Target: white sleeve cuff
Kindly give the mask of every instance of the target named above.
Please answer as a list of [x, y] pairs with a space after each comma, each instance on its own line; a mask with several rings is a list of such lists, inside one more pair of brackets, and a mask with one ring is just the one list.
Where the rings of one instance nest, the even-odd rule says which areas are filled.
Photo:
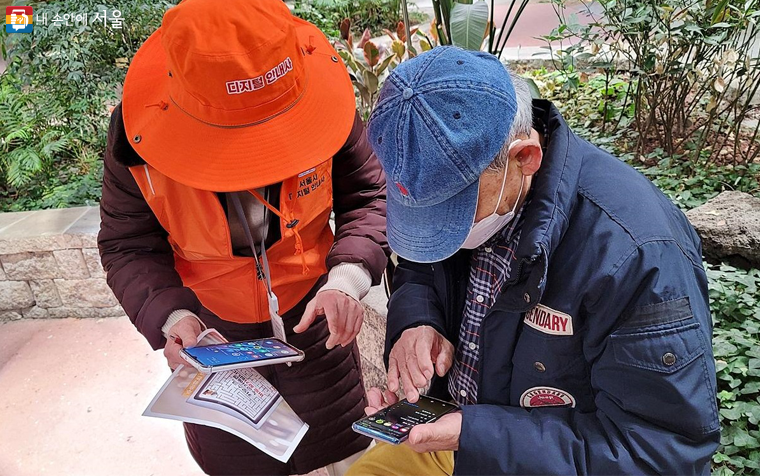
[[169, 338], [168, 334], [170, 329], [178, 322], [185, 317], [193, 316], [201, 325], [202, 329], [206, 330], [206, 325], [199, 319], [197, 315], [190, 311], [185, 309], [180, 309], [172, 312], [168, 317], [166, 323], [162, 326], [162, 330], [164, 337]]
[[372, 278], [369, 272], [359, 263], [341, 263], [332, 268], [329, 272], [326, 284], [321, 288], [319, 292], [327, 290], [338, 290], [350, 296], [359, 301], [365, 297], [371, 288]]

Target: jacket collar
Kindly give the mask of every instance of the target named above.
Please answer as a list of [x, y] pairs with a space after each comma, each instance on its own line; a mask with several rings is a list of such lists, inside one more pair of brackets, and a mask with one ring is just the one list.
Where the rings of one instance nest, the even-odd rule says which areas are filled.
[[515, 256], [518, 264], [515, 272], [502, 289], [502, 302], [506, 309], [515, 312], [524, 312], [539, 303], [545, 289], [549, 259], [568, 226], [568, 218], [577, 200], [577, 192], [581, 163], [578, 157], [571, 157], [569, 149], [575, 137], [554, 105], [546, 100], [533, 100], [534, 127], [544, 135], [544, 146], [542, 166], [534, 178], [531, 190], [531, 200], [524, 212], [525, 220], [522, 226], [522, 234]]
[[111, 117], [108, 135], [107, 153], [111, 154], [116, 162], [125, 167], [129, 167], [146, 164], [145, 162], [136, 152], [132, 147], [126, 133], [123, 120], [121, 103], [114, 108]]

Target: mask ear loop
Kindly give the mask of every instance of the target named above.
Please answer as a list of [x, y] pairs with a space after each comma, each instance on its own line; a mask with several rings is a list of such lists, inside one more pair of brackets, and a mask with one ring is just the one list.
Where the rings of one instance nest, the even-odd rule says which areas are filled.
[[515, 214], [514, 213], [516, 210], [517, 205], [519, 202], [523, 190], [525, 175], [521, 173], [521, 183], [520, 190], [514, 205], [513, 206], [511, 213]]
[[507, 158], [507, 161], [505, 166], [505, 170], [501, 187], [501, 191], [494, 210], [492, 214], [493, 215], [494, 214], [498, 215], [498, 209], [502, 199], [508, 171], [509, 158]]
[[[495, 209], [492, 215], [494, 214], [498, 215], [498, 209], [502, 199], [507, 176], [508, 173], [509, 155], [514, 145], [520, 142], [522, 140], [518, 139], [509, 144], [508, 150], [508, 155], [507, 160], [505, 166], [505, 170], [500, 193], [499, 197], [497, 201]], [[522, 192], [522, 188], [523, 184], [521, 180], [521, 186], [520, 193]], [[524, 174], [522, 178], [524, 181]], [[518, 202], [519, 200], [519, 194], [518, 196]], [[513, 213], [515, 207], [513, 207]], [[514, 205], [516, 206], [517, 201]]]

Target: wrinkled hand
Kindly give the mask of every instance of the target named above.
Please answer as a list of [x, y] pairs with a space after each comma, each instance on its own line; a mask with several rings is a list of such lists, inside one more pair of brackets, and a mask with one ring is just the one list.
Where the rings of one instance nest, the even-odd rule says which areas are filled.
[[406, 398], [413, 403], [419, 398], [419, 389], [428, 385], [435, 372], [438, 376], [443, 377], [452, 365], [454, 356], [454, 346], [434, 329], [428, 326], [421, 326], [405, 330], [390, 352], [388, 371], [388, 389], [395, 394], [399, 389], [399, 382], [402, 383]]
[[367, 407], [365, 407], [365, 414], [368, 416], [372, 415], [389, 406], [398, 402], [399, 400], [398, 396], [394, 393], [388, 390], [382, 391], [380, 389], [373, 387], [368, 390], [367, 395]]
[[[415, 452], [452, 451], [457, 451], [459, 446], [459, 438], [461, 433], [462, 413], [458, 411], [443, 416], [436, 422], [414, 426], [410, 432], [406, 442]], [[367, 393], [367, 399], [368, 405], [365, 409], [365, 413], [369, 416], [399, 401], [396, 394], [388, 390], [382, 391], [377, 388], [370, 388]]]
[[459, 440], [461, 432], [462, 422], [462, 413], [459, 411], [442, 416], [436, 422], [414, 426], [409, 433], [409, 436], [406, 442], [413, 450], [419, 453], [442, 451], [457, 451], [459, 448]]
[[187, 363], [179, 354], [180, 350], [185, 347], [191, 347], [197, 345], [197, 341], [198, 337], [202, 331], [201, 325], [197, 318], [191, 315], [184, 317], [170, 328], [168, 334], [168, 338], [163, 352], [171, 369], [175, 370], [178, 365], [187, 365]]
[[339, 344], [344, 347], [350, 344], [358, 334], [362, 326], [364, 313], [361, 304], [354, 298], [338, 290], [326, 290], [317, 293], [315, 297], [308, 303], [301, 321], [294, 328], [294, 332], [299, 333], [304, 332], [316, 319], [320, 315], [324, 315], [327, 321], [330, 335], [326, 343], [327, 349], [331, 349]]

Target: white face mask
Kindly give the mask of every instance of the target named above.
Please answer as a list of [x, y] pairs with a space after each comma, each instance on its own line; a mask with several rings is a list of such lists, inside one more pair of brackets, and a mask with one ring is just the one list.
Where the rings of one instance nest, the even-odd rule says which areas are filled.
[[[500, 193], [494, 212], [478, 222], [474, 223], [466, 239], [461, 248], [466, 249], [474, 249], [479, 247], [511, 221], [513, 220], [518, 202], [522, 193], [525, 175], [522, 175], [520, 189], [519, 193], [512, 210], [504, 215], [499, 215], [497, 212], [502, 199], [507, 175], [509, 158], [508, 157]], [[516, 140], [511, 143], [508, 150], [511, 151], [512, 147], [521, 140]]]

